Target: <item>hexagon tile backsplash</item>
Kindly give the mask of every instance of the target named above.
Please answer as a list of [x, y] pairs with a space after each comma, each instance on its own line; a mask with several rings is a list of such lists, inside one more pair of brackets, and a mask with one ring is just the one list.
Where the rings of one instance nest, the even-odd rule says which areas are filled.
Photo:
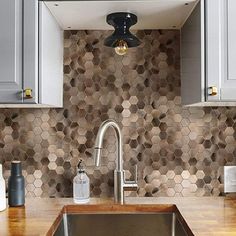
[[[223, 191], [222, 180], [223, 166], [227, 164], [236, 164], [236, 131], [236, 108], [185, 108], [181, 107], [180, 90], [180, 77], [179, 32], [173, 30], [155, 31], [146, 30], [136, 32], [142, 43], [140, 47], [132, 49], [123, 57], [116, 55], [112, 49], [103, 46], [103, 40], [111, 33], [107, 31], [65, 31], [64, 86], [64, 109], [0, 109], [0, 159], [4, 164], [5, 170], [4, 177], [9, 177], [10, 160], [19, 159], [23, 162], [27, 196], [72, 196], [72, 181], [79, 158], [84, 160], [91, 182], [91, 196], [113, 196], [113, 171], [115, 167], [116, 153], [116, 141], [112, 129], [108, 132], [105, 140], [101, 168], [94, 169], [93, 152], [93, 147], [96, 135], [101, 122], [109, 118], [115, 119], [121, 126], [124, 139], [124, 167], [127, 171], [127, 177], [133, 178], [134, 165], [138, 164], [138, 196], [196, 196], [221, 195]], [[128, 193], [133, 196], [137, 193]]]

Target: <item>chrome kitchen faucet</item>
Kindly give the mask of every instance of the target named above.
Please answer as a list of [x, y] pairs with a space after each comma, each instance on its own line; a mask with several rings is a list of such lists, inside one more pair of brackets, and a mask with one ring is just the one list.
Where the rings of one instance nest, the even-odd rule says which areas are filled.
[[95, 150], [94, 154], [95, 160], [95, 165], [98, 167], [100, 164], [102, 148], [103, 140], [104, 140], [104, 136], [108, 128], [111, 127], [114, 129], [118, 143], [118, 149], [117, 166], [115, 170], [114, 171], [114, 199], [115, 203], [125, 204], [124, 203], [124, 192], [126, 189], [129, 190], [137, 190], [138, 187], [137, 182], [137, 167], [136, 165], [135, 172], [135, 180], [133, 181], [126, 181], [125, 179], [123, 167], [123, 154], [122, 147], [123, 143], [122, 140], [122, 136], [120, 128], [116, 122], [114, 120], [108, 119], [102, 123], [98, 131], [98, 132], [95, 143]]

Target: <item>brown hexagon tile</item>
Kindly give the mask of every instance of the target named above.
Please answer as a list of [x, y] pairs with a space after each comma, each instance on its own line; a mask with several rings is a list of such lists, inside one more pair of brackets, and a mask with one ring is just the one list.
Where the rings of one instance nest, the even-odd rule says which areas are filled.
[[[116, 120], [122, 128], [124, 143], [124, 166], [129, 179], [133, 179], [133, 165], [138, 164], [139, 188], [137, 192], [138, 196], [217, 196], [223, 193], [222, 181], [223, 173], [223, 166], [227, 164], [235, 165], [236, 113], [235, 109], [226, 107], [214, 108], [185, 108], [181, 106], [180, 87], [180, 61], [179, 32], [174, 30], [154, 30], [136, 31], [137, 36], [142, 40], [142, 44], [139, 48], [130, 49], [124, 57], [117, 56], [112, 49], [103, 47], [103, 40], [112, 32], [108, 31], [64, 31], [64, 109], [0, 109], [0, 160], [4, 165], [5, 171], [4, 176], [9, 176], [10, 161], [14, 159], [22, 159], [26, 181], [27, 196], [52, 196], [57, 197], [72, 196], [72, 183], [79, 157], [83, 159], [91, 182], [91, 196], [96, 196], [108, 197], [113, 196], [113, 170], [115, 169], [117, 152], [115, 133], [111, 130], [105, 135], [104, 148], [102, 154], [102, 166], [98, 169], [94, 169], [93, 148], [99, 125], [106, 119], [111, 118]], [[137, 193], [128, 192], [127, 195], [136, 196]]]

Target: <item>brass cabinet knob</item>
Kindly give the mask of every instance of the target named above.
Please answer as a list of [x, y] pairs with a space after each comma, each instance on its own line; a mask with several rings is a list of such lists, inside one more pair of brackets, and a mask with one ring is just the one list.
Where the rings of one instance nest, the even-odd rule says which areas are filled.
[[218, 90], [216, 86], [212, 86], [210, 87], [209, 88], [209, 93], [207, 93], [211, 96], [216, 96], [218, 94]]
[[30, 88], [26, 88], [24, 91], [24, 99], [32, 99], [33, 98], [32, 93], [32, 89]]

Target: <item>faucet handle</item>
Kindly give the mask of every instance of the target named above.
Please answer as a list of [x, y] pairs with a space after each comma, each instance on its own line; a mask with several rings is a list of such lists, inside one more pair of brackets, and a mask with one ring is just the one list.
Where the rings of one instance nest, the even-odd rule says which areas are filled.
[[127, 190], [132, 190], [130, 191], [134, 190], [137, 190], [138, 188], [138, 183], [137, 185], [138, 181], [138, 176], [137, 169], [138, 171], [137, 166], [136, 164], [135, 166], [135, 174], [134, 172], [135, 177], [133, 181], [126, 181], [125, 179], [125, 175], [124, 178], [124, 189]]

